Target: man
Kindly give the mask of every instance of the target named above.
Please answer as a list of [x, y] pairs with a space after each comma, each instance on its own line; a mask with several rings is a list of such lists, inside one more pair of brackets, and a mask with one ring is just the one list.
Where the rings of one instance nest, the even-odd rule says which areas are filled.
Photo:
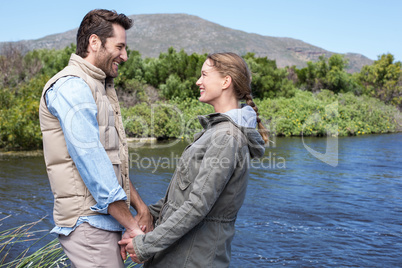
[[[44, 156], [51, 187], [54, 197], [54, 220], [56, 225], [52, 231], [58, 234], [60, 243], [72, 263], [72, 267], [124, 267], [123, 259], [127, 258], [124, 247], [119, 247], [117, 243], [121, 238], [121, 232], [125, 229], [124, 238], [132, 237], [143, 230], [152, 231], [152, 216], [130, 181], [128, 171], [128, 149], [118, 101], [112, 79], [118, 76], [118, 65], [127, 60], [126, 43], [126, 32], [132, 25], [132, 20], [122, 14], [107, 10], [92, 10], [84, 18], [78, 30], [76, 54], [72, 54], [68, 66], [48, 81], [43, 90], [39, 111], [40, 123], [43, 136]], [[137, 210], [137, 217], [133, 217], [129, 211], [130, 204]]]

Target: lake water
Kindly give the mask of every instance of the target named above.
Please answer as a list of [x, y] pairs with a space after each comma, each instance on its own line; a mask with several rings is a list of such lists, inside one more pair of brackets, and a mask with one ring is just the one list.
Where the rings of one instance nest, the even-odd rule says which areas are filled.
[[[274, 147], [268, 148], [262, 162], [251, 163], [251, 174], [245, 203], [239, 213], [236, 225], [236, 235], [232, 244], [232, 267], [397, 267], [402, 265], [402, 133], [395, 134], [334, 138], [326, 152], [327, 138], [304, 138], [304, 144], [301, 138], [276, 138]], [[33, 228], [36, 230], [45, 230], [41, 235], [53, 227], [52, 214], [52, 205], [53, 199], [48, 181], [42, 156], [20, 159], [0, 160], [0, 219], [12, 215], [0, 222], [0, 231], [46, 217]], [[148, 146], [130, 150], [131, 158], [131, 171], [130, 178], [147, 204], [151, 204], [163, 196], [174, 169], [174, 165], [186, 145], [184, 141], [165, 148], [152, 148]], [[332, 162], [323, 162], [307, 150], [332, 154]], [[27, 245], [16, 245], [10, 255], [16, 254]], [[55, 237], [49, 234], [42, 242], [50, 241]]]

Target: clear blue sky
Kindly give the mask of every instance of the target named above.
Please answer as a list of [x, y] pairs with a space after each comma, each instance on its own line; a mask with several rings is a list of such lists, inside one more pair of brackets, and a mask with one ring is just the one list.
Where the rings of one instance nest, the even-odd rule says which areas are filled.
[[186, 0], [116, 0], [112, 1], [108, 0], [72, 0], [64, 1], [46, 0], [42, 1], [22, 0], [0, 0], [1, 5], [0, 28], [0, 41], [16, 41], [26, 39], [36, 39], [51, 34], [60, 33], [78, 27], [84, 15], [90, 10], [96, 8], [112, 9], [127, 15], [165, 13], [184, 13], [194, 15], [218, 24], [247, 32], [270, 36], [295, 38], [336, 53], [345, 53], [350, 52], [362, 54], [375, 61], [381, 54], [392, 53], [397, 61], [402, 61], [402, 0], [262, 0], [222, 0], [200, 0], [196, 1]]

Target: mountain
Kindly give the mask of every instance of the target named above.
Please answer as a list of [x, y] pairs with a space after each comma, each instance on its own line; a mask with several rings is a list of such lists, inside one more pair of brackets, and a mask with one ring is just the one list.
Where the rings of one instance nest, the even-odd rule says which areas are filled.
[[[276, 61], [278, 67], [282, 67], [295, 65], [299, 68], [305, 67], [308, 61], [317, 61], [320, 55], [330, 56], [334, 53], [296, 39], [279, 37], [264, 36], [228, 28], [192, 15], [182, 14], [146, 14], [144, 15], [133, 15], [129, 17], [134, 20], [134, 25], [127, 33], [127, 45], [132, 50], [137, 50], [145, 57], [157, 57], [162, 52], [167, 52], [168, 48], [172, 46], [178, 51], [182, 49], [188, 54], [197, 53], [206, 53], [226, 51], [231, 51], [242, 55], [252, 51], [257, 57], [266, 57]], [[28, 50], [45, 48], [50, 49], [61, 49], [75, 42], [77, 28], [66, 32], [51, 35], [35, 40], [26, 40], [17, 42]], [[348, 53], [344, 56], [349, 59], [349, 73], [358, 71], [365, 65], [370, 65], [374, 62], [363, 55], [355, 53]], [[5, 44], [3, 41], [0, 47]]]

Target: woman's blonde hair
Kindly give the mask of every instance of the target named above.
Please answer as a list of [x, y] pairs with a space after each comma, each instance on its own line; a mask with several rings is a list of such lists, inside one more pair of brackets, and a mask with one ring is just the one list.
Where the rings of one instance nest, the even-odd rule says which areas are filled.
[[228, 52], [222, 53], [216, 53], [210, 54], [206, 57], [211, 61], [213, 67], [224, 76], [230, 76], [233, 84], [235, 93], [238, 100], [245, 100], [247, 105], [251, 106], [256, 113], [257, 117], [258, 129], [260, 134], [265, 142], [266, 144], [269, 140], [268, 132], [263, 125], [259, 116], [258, 109], [253, 100], [251, 93], [251, 74], [249, 69], [246, 63], [243, 58], [234, 53]]

